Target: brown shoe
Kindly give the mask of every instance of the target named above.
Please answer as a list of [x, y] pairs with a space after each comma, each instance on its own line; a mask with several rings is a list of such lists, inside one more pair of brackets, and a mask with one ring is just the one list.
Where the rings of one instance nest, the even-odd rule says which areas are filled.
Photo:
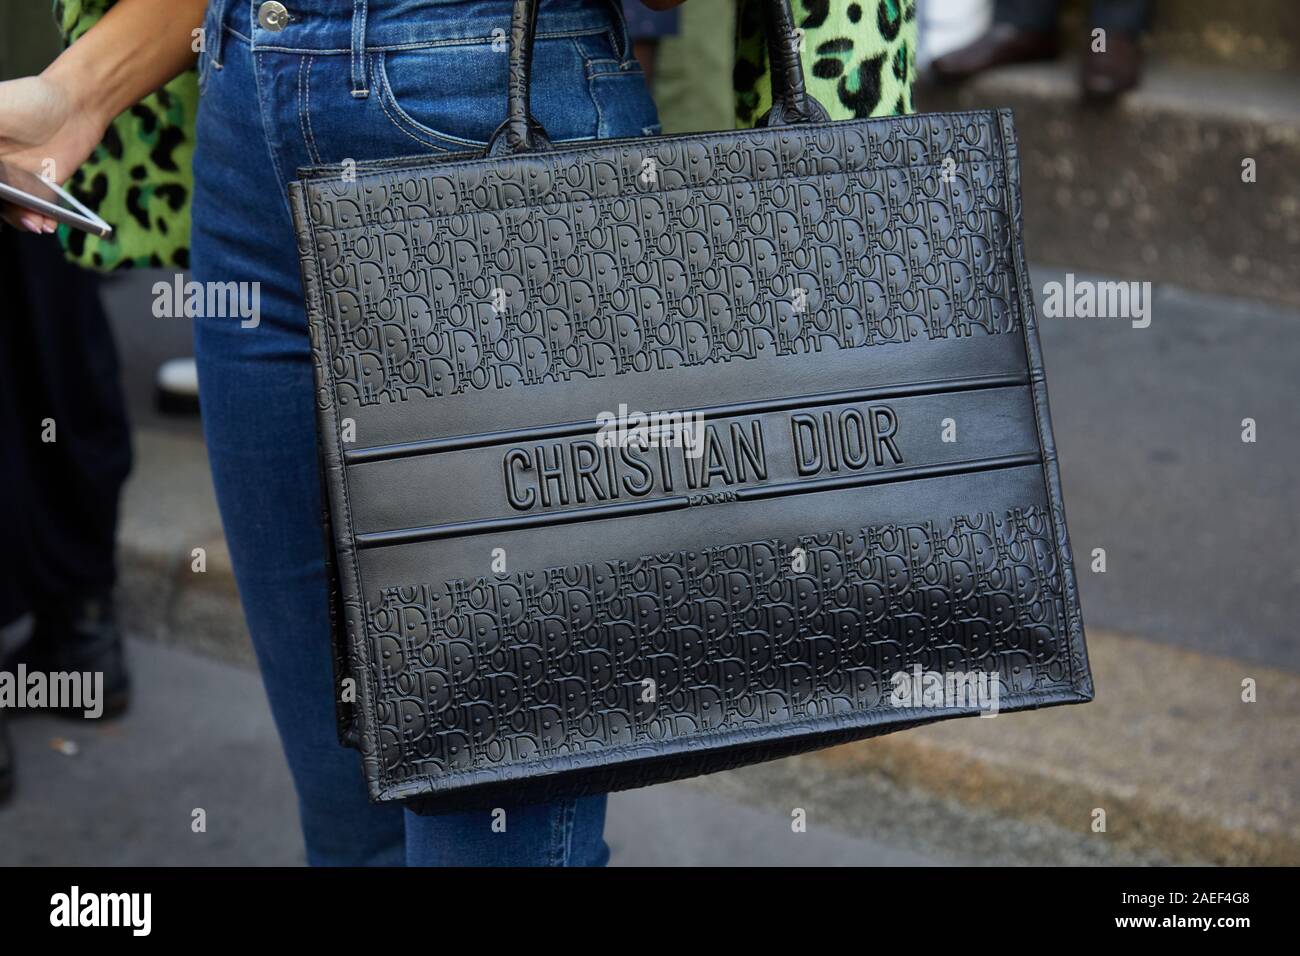
[[1110, 100], [1135, 87], [1140, 80], [1142, 64], [1141, 49], [1136, 35], [1115, 30], [1108, 30], [1106, 36], [1106, 52], [1093, 52], [1090, 42], [1085, 49], [1081, 64], [1080, 80], [1083, 92], [1086, 97], [1099, 100]]
[[987, 32], [965, 46], [935, 59], [930, 66], [936, 80], [949, 83], [959, 82], [990, 68], [1005, 64], [1054, 59], [1059, 53], [1059, 42], [1055, 33], [1025, 30], [1009, 24], [994, 23]]

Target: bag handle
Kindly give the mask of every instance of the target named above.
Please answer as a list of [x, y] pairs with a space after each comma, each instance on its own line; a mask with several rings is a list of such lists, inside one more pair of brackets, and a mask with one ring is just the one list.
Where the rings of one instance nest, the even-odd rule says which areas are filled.
[[[532, 57], [539, 0], [514, 0], [511, 26], [507, 99], [507, 118], [492, 136], [486, 151], [487, 155], [515, 154], [550, 149], [551, 145], [543, 126], [531, 115], [530, 98]], [[765, 5], [768, 54], [772, 65], [773, 106], [756, 124], [762, 127], [829, 121], [829, 116], [823, 106], [806, 91], [799, 47], [800, 41], [788, 0], [757, 0]]]

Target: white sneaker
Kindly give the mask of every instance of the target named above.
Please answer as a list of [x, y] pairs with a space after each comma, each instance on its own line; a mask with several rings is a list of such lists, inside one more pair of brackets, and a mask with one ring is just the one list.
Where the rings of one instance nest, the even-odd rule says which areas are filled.
[[199, 410], [197, 371], [194, 358], [187, 357], [168, 360], [161, 365], [156, 374], [156, 388], [157, 406], [160, 412], [176, 414], [196, 414]]

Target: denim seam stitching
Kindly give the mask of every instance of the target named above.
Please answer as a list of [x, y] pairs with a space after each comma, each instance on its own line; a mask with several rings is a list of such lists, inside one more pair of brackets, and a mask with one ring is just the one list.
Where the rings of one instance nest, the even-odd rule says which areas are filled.
[[303, 71], [307, 57], [298, 57], [297, 68], [296, 104], [299, 126], [299, 132], [310, 157], [310, 148], [307, 142], [307, 135], [303, 120], [304, 116], [304, 98]]
[[265, 143], [276, 174], [279, 192], [287, 214], [292, 223], [292, 212], [287, 193], [284, 187], [285, 179], [276, 148], [269, 134], [269, 127], [259, 65], [255, 54], [250, 54], [252, 59], [251, 70], [254, 80], [262, 125], [262, 138]]
[[558, 800], [552, 806], [552, 819], [550, 851], [548, 855], [548, 864], [552, 867], [562, 867], [567, 865], [568, 859], [568, 841], [569, 837], [568, 820], [571, 801], [567, 800]]
[[317, 155], [313, 147], [312, 137], [309, 126], [310, 122], [310, 55], [299, 58], [298, 83], [298, 113], [300, 132], [309, 155], [313, 157]]
[[[400, 127], [394, 115], [411, 128], [408, 134], [416, 138], [415, 134], [425, 135], [461, 147], [472, 149], [482, 149], [488, 143], [450, 136], [421, 123], [407, 113], [401, 106], [393, 92], [386, 68], [386, 56], [375, 57], [376, 71], [375, 84], [378, 89], [380, 102], [387, 101], [384, 108], [387, 114], [391, 108], [390, 120]], [[440, 144], [428, 143], [427, 145], [435, 146]], [[447, 145], [438, 148], [448, 149]]]
[[211, 54], [207, 37], [209, 22], [211, 18], [211, 11], [207, 12], [201, 28], [201, 47], [199, 51], [195, 67], [197, 75], [197, 92], [201, 98], [207, 87], [207, 83], [212, 68], [213, 58]]
[[576, 826], [577, 803], [576, 799], [569, 799], [565, 801], [566, 807], [566, 824], [564, 838], [564, 866], [568, 868], [572, 863], [573, 837]]
[[635, 53], [629, 33], [626, 17], [622, 3], [611, 3], [610, 5], [616, 21], [616, 26], [609, 29], [614, 48], [623, 60], [635, 59]]
[[595, 138], [600, 138], [605, 128], [605, 118], [598, 99], [595, 95], [592, 86], [592, 62], [583, 49], [576, 37], [571, 40], [577, 54], [584, 65], [584, 72], [586, 76], [586, 92], [591, 101], [596, 113], [596, 123]]
[[314, 137], [314, 130], [311, 119], [310, 96], [310, 89], [311, 77], [314, 64], [314, 56], [308, 55], [307, 59], [306, 76], [306, 112], [305, 123], [310, 138], [309, 149], [312, 155], [319, 155], [319, 150]]
[[550, 831], [550, 838], [547, 850], [547, 867], [556, 867], [557, 848], [559, 844], [559, 835], [560, 819], [562, 811], [559, 802], [551, 805], [549, 813]]
[[413, 141], [427, 149], [436, 150], [441, 148], [436, 144], [420, 138], [400, 123], [396, 117], [391, 113], [388, 105], [382, 96], [378, 98], [381, 108], [395, 130], [411, 139]]
[[207, 53], [201, 52], [196, 65], [197, 77], [197, 91], [200, 98], [205, 94], [210, 77], [211, 69], [211, 60]]

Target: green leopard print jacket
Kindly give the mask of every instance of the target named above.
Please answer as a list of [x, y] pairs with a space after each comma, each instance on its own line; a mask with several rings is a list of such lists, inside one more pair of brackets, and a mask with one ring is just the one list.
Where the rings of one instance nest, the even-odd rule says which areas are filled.
[[[915, 74], [916, 0], [791, 0], [793, 19], [803, 35], [802, 47], [807, 90], [825, 106], [832, 119], [849, 119], [912, 113], [911, 91]], [[762, 32], [764, 0], [739, 0], [738, 33], [734, 77], [738, 126], [750, 126], [771, 107], [770, 73]]]
[[[196, 71], [190, 70], [115, 119], [100, 146], [72, 178], [67, 188], [81, 201], [115, 227], [114, 236], [105, 240], [60, 226], [60, 235], [68, 256], [78, 264], [103, 271], [136, 267], [188, 267], [194, 119], [199, 104]], [[791, 0], [795, 21], [804, 36], [804, 65], [809, 92], [817, 97], [835, 120], [912, 112], [911, 91], [915, 70], [916, 0]], [[770, 75], [762, 35], [762, 0], [739, 0], [738, 29], [734, 73], [737, 125], [750, 127], [771, 105]], [[54, 0], [54, 13], [68, 44], [83, 35], [115, 0]]]
[[[141, 267], [188, 268], [194, 120], [199, 100], [196, 71], [189, 70], [115, 119], [98, 147], [72, 177], [66, 187], [79, 200], [115, 228], [107, 240], [61, 226], [58, 231], [67, 257], [80, 265], [102, 271]], [[115, 0], [54, 0], [54, 14], [67, 44], [73, 42], [97, 22]]]

